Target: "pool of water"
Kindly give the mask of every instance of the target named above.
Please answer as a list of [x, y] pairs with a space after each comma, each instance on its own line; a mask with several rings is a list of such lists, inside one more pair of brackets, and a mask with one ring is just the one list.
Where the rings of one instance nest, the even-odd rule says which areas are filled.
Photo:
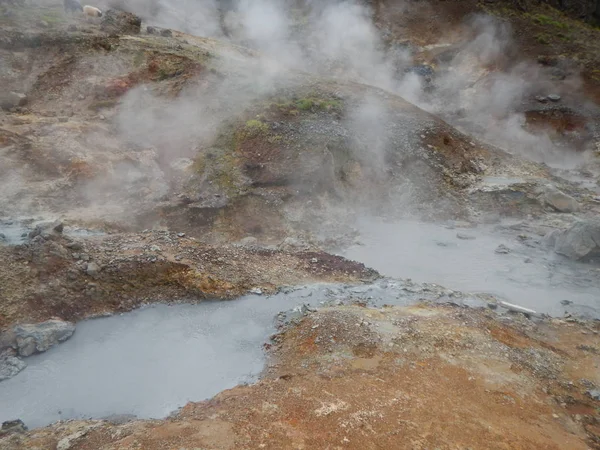
[[[597, 316], [600, 309], [600, 267], [569, 261], [548, 251], [538, 242], [541, 238], [537, 235], [521, 241], [517, 238], [518, 232], [508, 233], [495, 231], [489, 227], [479, 227], [475, 229], [450, 229], [440, 225], [412, 222], [387, 223], [382, 221], [369, 221], [360, 225], [361, 243], [343, 252], [344, 256], [361, 262], [387, 276], [409, 278], [419, 282], [437, 283], [448, 288], [468, 292], [484, 292], [542, 313], [562, 316], [566, 309], [564, 303], [570, 302], [570, 309], [579, 309]], [[495, 253], [500, 244], [509, 248], [509, 253]]]

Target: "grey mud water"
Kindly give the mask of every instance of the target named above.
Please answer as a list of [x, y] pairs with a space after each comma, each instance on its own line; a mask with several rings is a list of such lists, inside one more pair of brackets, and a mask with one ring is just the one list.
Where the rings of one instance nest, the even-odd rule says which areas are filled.
[[417, 282], [437, 283], [451, 289], [492, 294], [499, 299], [527, 307], [540, 313], [561, 316], [567, 311], [596, 318], [600, 317], [600, 266], [573, 262], [548, 251], [543, 245], [541, 237], [516, 231], [509, 231], [511, 226], [499, 227], [457, 228], [425, 223], [405, 221], [392, 223], [371, 220], [360, 225], [361, 245], [354, 246], [343, 252], [343, 256], [359, 261], [377, 270], [385, 276], [410, 278]]
[[254, 381], [263, 370], [266, 362], [263, 345], [275, 331], [277, 324], [302, 317], [307, 307], [356, 302], [378, 307], [385, 305], [409, 305], [418, 301], [447, 302], [483, 307], [486, 302], [474, 296], [448, 296], [451, 291], [435, 285], [417, 285], [399, 280], [382, 279], [374, 283], [355, 285], [320, 284], [297, 288], [286, 288], [274, 296], [251, 295], [229, 302], [206, 302], [195, 305], [154, 305], [123, 314], [80, 322], [72, 339], [44, 353], [27, 358], [28, 367], [15, 377], [0, 383], [0, 422], [20, 418], [31, 428], [43, 426], [59, 420], [75, 418], [101, 418], [113, 415], [133, 415], [143, 418], [162, 418], [191, 401], [200, 401], [239, 384]]

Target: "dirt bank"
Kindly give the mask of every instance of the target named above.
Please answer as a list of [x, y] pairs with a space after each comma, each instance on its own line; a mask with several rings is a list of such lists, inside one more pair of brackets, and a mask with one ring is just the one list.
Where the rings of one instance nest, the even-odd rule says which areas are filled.
[[38, 322], [54, 317], [76, 321], [94, 315], [130, 310], [143, 303], [180, 300], [190, 302], [211, 298], [230, 299], [257, 288], [269, 294], [281, 286], [310, 283], [319, 281], [350, 282], [374, 280], [378, 275], [363, 265], [318, 251], [282, 250], [256, 247], [226, 246], [222, 247], [203, 244], [180, 233], [162, 232], [148, 232], [139, 234], [122, 234], [83, 240], [75, 240], [58, 234], [49, 239], [36, 238], [35, 242], [15, 247], [1, 247], [0, 281], [2, 288], [0, 307], [0, 330], [19, 322]]

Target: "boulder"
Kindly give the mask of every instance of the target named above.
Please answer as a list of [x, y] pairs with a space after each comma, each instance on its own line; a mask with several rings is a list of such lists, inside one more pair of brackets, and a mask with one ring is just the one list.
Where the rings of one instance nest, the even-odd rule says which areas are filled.
[[596, 257], [600, 257], [600, 220], [585, 220], [574, 224], [569, 228], [563, 231], [556, 230], [546, 235], [545, 240], [547, 244], [552, 247], [556, 253], [563, 255], [573, 260], [584, 260]]
[[27, 103], [27, 97], [25, 94], [11, 91], [7, 93], [0, 95], [0, 106], [2, 109], [9, 110], [14, 107], [23, 106]]
[[68, 339], [75, 332], [75, 325], [69, 322], [56, 319], [46, 321], [36, 324], [26, 324], [18, 325], [13, 328], [14, 340], [12, 345], [20, 356], [29, 356], [35, 353], [44, 352], [55, 345]]
[[579, 210], [579, 205], [577, 201], [572, 197], [564, 193], [553, 186], [546, 186], [543, 192], [543, 197], [544, 203], [558, 211], [567, 213], [574, 212]]
[[27, 365], [26, 363], [12, 354], [6, 352], [0, 355], [0, 381], [2, 381], [13, 377], [23, 370]]

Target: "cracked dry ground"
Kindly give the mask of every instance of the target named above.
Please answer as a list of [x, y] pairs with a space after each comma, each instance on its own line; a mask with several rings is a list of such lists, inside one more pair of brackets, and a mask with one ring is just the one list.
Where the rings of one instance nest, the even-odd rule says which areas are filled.
[[597, 448], [599, 428], [594, 417], [598, 403], [585, 395], [590, 386], [599, 382], [598, 370], [600, 339], [590, 324], [553, 320], [536, 324], [517, 316], [500, 318], [493, 312], [429, 306], [369, 308], [357, 305], [324, 308], [305, 317], [298, 323], [285, 326], [273, 339], [270, 364], [263, 379], [258, 383], [225, 391], [208, 401], [188, 404], [175, 417], [162, 421], [139, 421], [118, 425], [95, 421], [77, 421], [60, 423], [22, 435], [16, 434], [0, 440], [0, 449], [60, 448], [83, 449], [202, 449], [282, 448], [375, 449], [379, 448], [438, 449], [492, 448], [497, 449], [576, 449]]

